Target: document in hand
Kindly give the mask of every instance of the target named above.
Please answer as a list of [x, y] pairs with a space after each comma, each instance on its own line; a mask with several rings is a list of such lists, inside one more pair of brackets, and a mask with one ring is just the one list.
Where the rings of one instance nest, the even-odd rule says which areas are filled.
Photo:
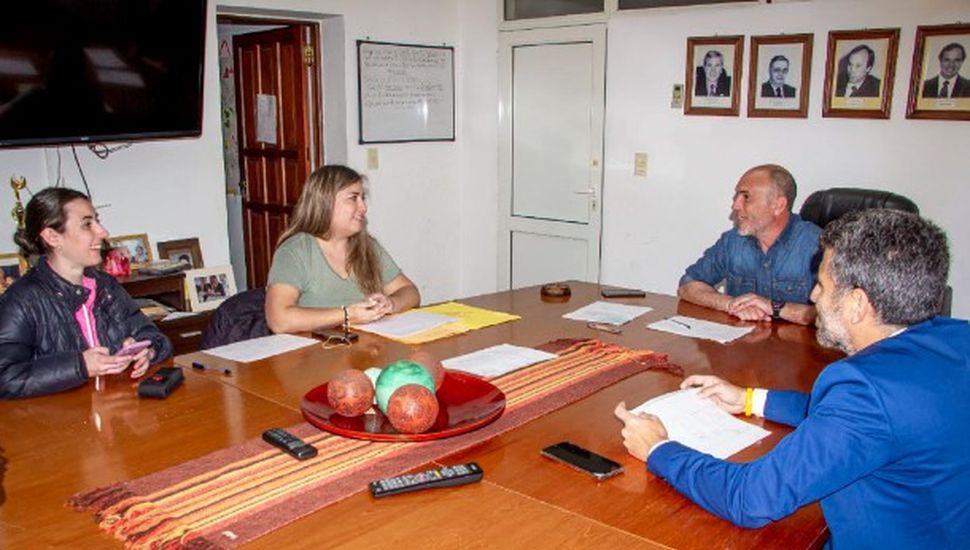
[[634, 408], [631, 412], [652, 414], [660, 418], [666, 429], [670, 440], [676, 441], [694, 449], [721, 459], [727, 458], [767, 436], [770, 432], [736, 418], [719, 407], [711, 400], [699, 397], [696, 387], [664, 394]]

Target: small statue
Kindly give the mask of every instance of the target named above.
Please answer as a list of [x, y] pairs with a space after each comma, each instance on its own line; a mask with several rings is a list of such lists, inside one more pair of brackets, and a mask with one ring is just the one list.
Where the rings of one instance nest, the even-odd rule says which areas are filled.
[[27, 183], [25, 178], [21, 176], [20, 177], [12, 176], [10, 180], [10, 184], [15, 194], [15, 205], [11, 213], [13, 219], [16, 223], [18, 229], [23, 228], [24, 226], [24, 209], [20, 195], [20, 191], [25, 188]]

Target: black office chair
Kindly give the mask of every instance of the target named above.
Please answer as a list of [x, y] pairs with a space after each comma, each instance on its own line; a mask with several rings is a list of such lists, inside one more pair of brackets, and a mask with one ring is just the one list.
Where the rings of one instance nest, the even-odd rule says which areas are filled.
[[203, 350], [244, 340], [272, 334], [267, 324], [264, 310], [266, 295], [266, 288], [257, 288], [238, 293], [225, 301], [217, 308], [203, 334], [200, 350]]
[[[919, 208], [913, 201], [906, 197], [886, 191], [851, 188], [833, 188], [814, 192], [805, 200], [800, 210], [799, 215], [802, 219], [810, 221], [823, 228], [830, 222], [849, 212], [873, 208], [884, 208], [895, 209], [919, 214]], [[948, 316], [951, 314], [952, 298], [952, 287], [947, 286], [945, 290], [940, 314]]]

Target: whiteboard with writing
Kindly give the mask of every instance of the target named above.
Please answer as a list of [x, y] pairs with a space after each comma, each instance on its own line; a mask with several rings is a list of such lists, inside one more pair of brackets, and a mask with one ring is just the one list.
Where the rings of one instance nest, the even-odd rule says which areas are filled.
[[447, 47], [397, 44], [358, 40], [358, 86], [359, 140], [360, 144], [414, 141], [453, 141], [455, 136], [454, 73], [454, 48]]

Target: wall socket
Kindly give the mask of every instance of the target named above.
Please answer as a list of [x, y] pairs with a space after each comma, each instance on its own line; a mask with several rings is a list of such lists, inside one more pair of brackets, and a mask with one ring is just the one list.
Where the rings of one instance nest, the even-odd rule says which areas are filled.
[[671, 108], [679, 109], [683, 108], [684, 96], [684, 84], [674, 84], [672, 89], [671, 104]]
[[646, 152], [636, 152], [634, 162], [634, 176], [641, 177], [647, 177], [647, 162], [648, 158]]
[[378, 148], [374, 147], [370, 147], [366, 149], [367, 163], [367, 170], [379, 170], [379, 161]]

